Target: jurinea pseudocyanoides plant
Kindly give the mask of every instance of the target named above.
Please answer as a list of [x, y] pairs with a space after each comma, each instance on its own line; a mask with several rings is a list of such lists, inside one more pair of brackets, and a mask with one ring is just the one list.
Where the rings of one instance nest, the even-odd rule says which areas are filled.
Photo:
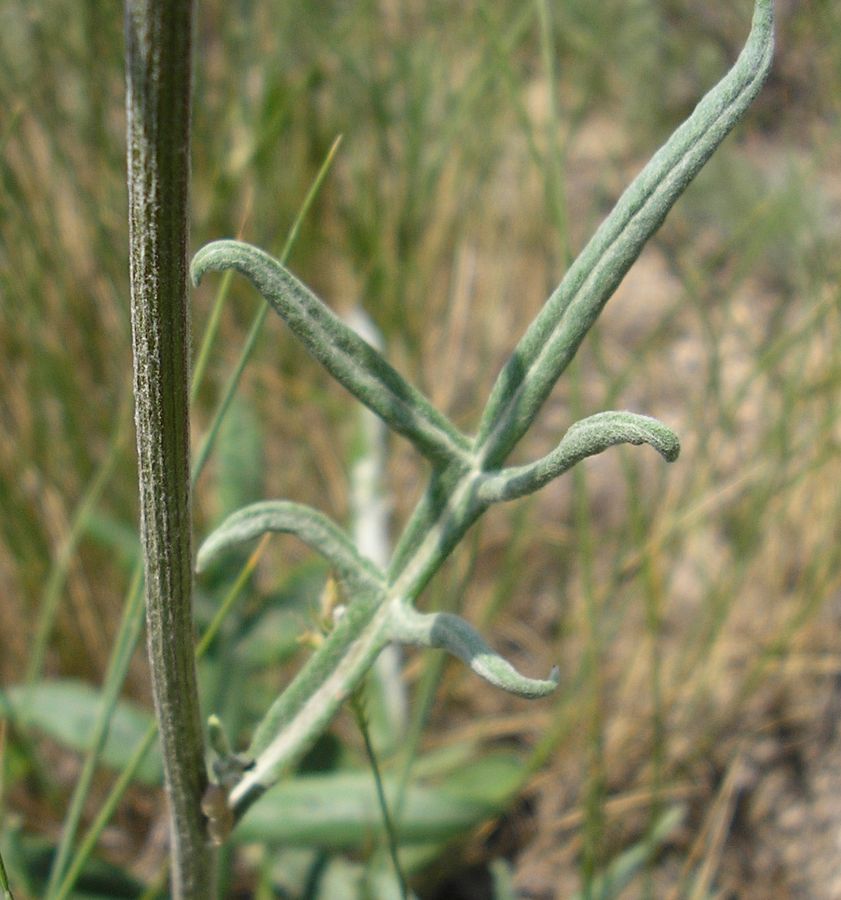
[[457, 655], [488, 682], [523, 697], [536, 698], [549, 694], [558, 682], [557, 668], [544, 681], [523, 676], [487, 645], [471, 625], [454, 614], [417, 612], [413, 602], [468, 529], [490, 505], [531, 494], [585, 458], [620, 443], [649, 444], [670, 462], [679, 455], [679, 440], [669, 428], [653, 418], [625, 411], [601, 412], [574, 423], [551, 453], [528, 466], [504, 467], [505, 460], [527, 429], [594, 321], [672, 205], [749, 107], [767, 77], [773, 53], [773, 0], [756, 0], [751, 33], [732, 70], [712, 89], [631, 184], [542, 308], [497, 378], [474, 436], [465, 435], [276, 260], [253, 246], [233, 240], [215, 241], [197, 252], [190, 270], [196, 285], [209, 270], [235, 269], [247, 277], [309, 350], [341, 384], [426, 457], [431, 467], [428, 485], [400, 539], [389, 565], [383, 569], [361, 555], [347, 534], [321, 512], [302, 504], [280, 501], [255, 503], [234, 513], [206, 539], [198, 554], [199, 571], [229, 547], [271, 531], [293, 534], [328, 559], [348, 602], [326, 639], [275, 702], [257, 728], [247, 755], [249, 762], [232, 777], [228, 766], [228, 805], [237, 818], [303, 754], [356, 687], [389, 641], [439, 648]]

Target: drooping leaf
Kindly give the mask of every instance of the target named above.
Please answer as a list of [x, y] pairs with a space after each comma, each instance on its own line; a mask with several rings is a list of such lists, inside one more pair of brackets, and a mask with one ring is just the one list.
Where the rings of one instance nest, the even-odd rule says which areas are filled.
[[235, 269], [250, 279], [257, 289], [287, 323], [312, 356], [324, 365], [337, 381], [431, 459], [440, 461], [465, 454], [469, 447], [467, 438], [415, 388], [410, 385], [373, 347], [346, 324], [278, 261], [258, 248], [240, 241], [220, 240], [207, 245], [198, 251], [191, 264], [191, 276], [196, 285], [207, 271]]

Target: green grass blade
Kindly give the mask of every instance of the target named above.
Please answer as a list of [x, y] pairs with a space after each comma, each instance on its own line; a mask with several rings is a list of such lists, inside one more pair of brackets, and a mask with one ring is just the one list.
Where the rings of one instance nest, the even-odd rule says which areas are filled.
[[75, 552], [89, 520], [127, 444], [130, 432], [131, 414], [131, 403], [126, 402], [121, 412], [107, 452], [88, 485], [75, 510], [68, 533], [51, 567], [38, 607], [38, 618], [32, 650], [27, 667], [26, 678], [30, 683], [36, 681], [42, 674], [44, 660], [70, 566]]
[[143, 576], [141, 563], [138, 561], [123, 609], [123, 614], [102, 688], [101, 709], [90, 740], [90, 748], [86, 756], [64, 820], [60, 842], [52, 864], [45, 897], [52, 899], [67, 866], [84, 808], [107, 738], [110, 725], [129, 666], [143, 630]]
[[0, 852], [0, 888], [3, 892], [2, 896], [3, 900], [14, 900], [10, 885], [9, 884], [8, 877], [2, 855]]
[[[157, 735], [157, 723], [153, 721], [122, 773], [112, 787], [106, 799], [75, 852], [72, 860], [54, 895], [48, 892], [47, 896], [56, 900], [64, 900], [72, 889], [75, 882], [95, 848], [101, 834], [116, 810], [118, 805], [135, 776]], [[266, 544], [264, 539], [248, 560], [220, 606], [216, 614], [197, 645], [196, 656], [197, 661], [203, 657], [233, 605], [244, 590]], [[91, 753], [88, 759], [93, 758], [95, 767], [99, 756]], [[86, 786], [83, 796], [88, 795]]]
[[214, 342], [220, 326], [222, 313], [224, 306], [229, 294], [232, 277], [232, 273], [226, 273], [219, 285], [211, 314], [204, 332], [201, 345], [193, 366], [190, 396], [191, 405], [195, 404], [201, 385], [202, 385]]
[[[237, 362], [226, 383], [222, 396], [210, 425], [192, 465], [192, 481], [196, 483], [208, 459], [223, 420], [231, 403], [246, 365], [253, 353], [268, 311], [267, 304], [260, 304]], [[311, 207], [328, 173], [341, 142], [341, 135], [334, 140], [297, 213], [286, 239], [280, 257], [282, 262], [287, 259], [301, 228], [303, 221]], [[228, 280], [230, 276], [226, 273], [223, 279]]]
[[611, 862], [604, 872], [595, 878], [589, 893], [581, 893], [574, 895], [573, 900], [583, 900], [588, 895], [608, 900], [621, 897], [623, 892], [636, 876], [659, 846], [666, 842], [681, 824], [685, 816], [686, 811], [683, 807], [675, 806], [662, 814], [656, 821], [650, 833], [646, 838], [624, 852]]
[[152, 723], [136, 749], [125, 769], [118, 778], [101, 807], [76, 851], [59, 885], [51, 891], [48, 887], [47, 897], [51, 900], [66, 900], [94, 849], [101, 834], [114, 814], [120, 801], [131, 783], [135, 773], [157, 737], [157, 723]]
[[400, 890], [401, 900], [406, 900], [407, 894], [407, 882], [399, 860], [399, 843], [394, 821], [390, 813], [380, 770], [375, 751], [372, 744], [363, 702], [358, 692], [351, 698], [351, 704], [358, 727], [361, 733], [376, 789], [377, 799], [379, 805], [393, 868]]

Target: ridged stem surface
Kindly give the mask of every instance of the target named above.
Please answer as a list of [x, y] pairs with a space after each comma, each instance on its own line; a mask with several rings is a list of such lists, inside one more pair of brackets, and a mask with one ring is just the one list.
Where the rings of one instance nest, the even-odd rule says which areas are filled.
[[200, 804], [206, 781], [203, 742], [193, 649], [188, 403], [189, 377], [189, 322], [187, 302], [187, 248], [189, 187], [192, 0], [126, 0], [127, 127], [132, 327], [141, 520], [146, 592], [147, 640], [171, 818], [172, 897], [206, 900], [212, 896], [212, 861]]

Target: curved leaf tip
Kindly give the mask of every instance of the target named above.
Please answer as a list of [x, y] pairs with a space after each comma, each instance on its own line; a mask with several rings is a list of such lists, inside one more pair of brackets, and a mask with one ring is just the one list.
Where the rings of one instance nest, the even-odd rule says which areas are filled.
[[362, 556], [342, 529], [321, 512], [304, 505], [287, 501], [265, 501], [247, 506], [230, 515], [203, 542], [197, 554], [196, 571], [201, 572], [224, 551], [270, 532], [292, 534], [329, 561], [341, 581], [374, 590], [381, 590], [384, 576], [377, 566]]
[[478, 494], [482, 502], [489, 503], [509, 500], [532, 493], [588, 457], [596, 455], [617, 444], [650, 445], [668, 462], [676, 460], [680, 452], [679, 438], [669, 427], [653, 417], [623, 411], [605, 411], [578, 421], [571, 426], [555, 450], [535, 463], [489, 473], [479, 487]]
[[537, 679], [526, 677], [516, 670], [513, 665], [488, 645], [477, 631], [467, 621], [456, 615], [448, 613], [419, 613], [406, 600], [392, 606], [389, 626], [391, 639], [408, 644], [443, 649], [465, 662], [473, 672], [491, 684], [518, 696], [529, 699], [542, 698], [553, 692], [559, 683], [560, 673], [558, 666], [553, 666], [547, 679]]
[[225, 239], [220, 239], [205, 245], [195, 254], [190, 264], [190, 278], [194, 288], [199, 285], [205, 273], [211, 270], [220, 271], [230, 267], [234, 263], [230, 258], [230, 253], [241, 242]]

